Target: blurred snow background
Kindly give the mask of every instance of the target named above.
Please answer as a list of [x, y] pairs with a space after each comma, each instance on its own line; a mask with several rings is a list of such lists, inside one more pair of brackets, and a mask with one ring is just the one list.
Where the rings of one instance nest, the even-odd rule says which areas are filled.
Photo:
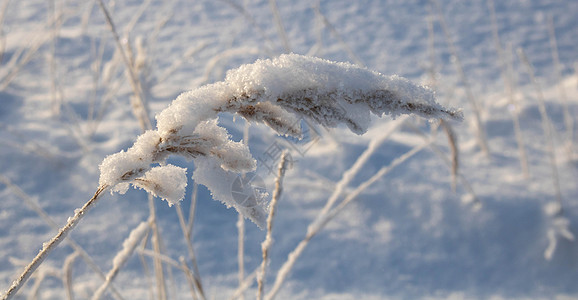
[[[277, 1], [282, 31], [269, 1], [152, 1], [106, 1], [124, 46], [130, 45], [153, 117], [182, 92], [223, 79], [227, 70], [245, 63], [290, 52], [361, 64], [384, 74], [398, 74], [419, 83], [432, 84], [431, 73], [436, 73], [436, 91], [439, 103], [465, 108], [466, 123], [452, 125], [459, 139], [460, 171], [471, 187], [478, 202], [467, 202], [474, 195], [460, 182], [452, 193], [450, 168], [431, 147], [424, 149], [373, 185], [313, 239], [296, 264], [278, 299], [490, 299], [570, 299], [578, 296], [578, 250], [576, 242], [559, 235], [550, 261], [543, 256], [551, 243], [548, 234], [558, 220], [543, 209], [556, 199], [546, 137], [542, 128], [537, 95], [525, 67], [514, 50], [522, 47], [535, 69], [552, 126], [563, 213], [574, 236], [578, 230], [576, 137], [568, 141], [564, 119], [565, 106], [558, 87], [565, 91], [569, 116], [578, 115], [578, 78], [575, 71], [578, 34], [577, 1], [495, 1], [498, 34], [506, 57], [511, 57], [521, 127], [527, 152], [530, 177], [525, 180], [520, 165], [510, 106], [492, 31], [491, 13], [487, 1], [439, 1], [440, 12], [430, 1]], [[93, 194], [98, 184], [98, 166], [105, 156], [130, 147], [141, 130], [129, 104], [132, 91], [111, 33], [97, 4], [91, 1], [2, 1], [1, 6], [0, 123], [0, 289], [4, 289], [55, 232], [24, 199], [35, 201], [59, 226]], [[425, 141], [414, 129], [429, 135], [434, 125], [413, 118], [400, 125], [389, 118], [375, 119], [372, 128], [363, 136], [354, 135], [345, 128], [318, 131], [323, 135], [301, 153], [293, 152], [294, 163], [285, 180], [285, 191], [275, 218], [271, 259], [265, 289], [269, 288], [289, 252], [305, 237], [307, 226], [316, 216], [337, 183], [371, 141], [393, 127], [398, 126], [349, 185], [346, 194], [373, 175], [379, 169]], [[237, 286], [237, 213], [212, 200], [207, 190], [200, 187], [193, 235], [194, 245], [206, 294], [217, 299], [228, 299]], [[132, 190], [125, 195], [106, 195], [71, 235], [106, 273], [112, 266], [113, 259], [132, 229], [148, 218], [149, 210], [146, 193]], [[38, 270], [38, 276], [23, 288], [17, 299], [34, 298], [34, 285], [38, 283], [38, 299], [64, 299], [63, 266], [73, 250], [63, 243]], [[135, 254], [115, 281], [116, 288], [125, 299], [149, 299], [155, 281], [149, 257], [148, 274]], [[155, 200], [163, 254], [176, 260], [189, 257], [175, 210], [159, 199]], [[79, 258], [72, 265], [72, 288], [77, 299], [88, 299], [103, 281]], [[473, 115], [463, 82], [454, 65], [459, 61], [480, 107], [482, 124], [487, 133], [490, 155], [486, 157], [476, 144]], [[250, 128], [249, 146], [255, 157], [265, 156], [277, 145], [293, 146], [260, 125]], [[261, 245], [266, 234], [247, 221], [245, 241], [245, 263], [247, 275], [261, 263]], [[166, 265], [169, 299], [191, 299], [183, 272]], [[243, 137], [244, 120], [224, 115], [220, 119], [237, 141]], [[562, 79], [558, 79], [551, 48], [550, 18], [555, 29]], [[446, 135], [438, 129], [435, 143], [447, 158], [450, 154]], [[263, 163], [258, 170], [268, 190], [272, 190], [274, 177]], [[444, 18], [457, 52], [452, 54], [440, 22]], [[188, 213], [192, 191], [188, 190], [182, 209]], [[171, 163], [193, 169], [193, 164], [175, 158]], [[255, 286], [244, 294], [253, 299]], [[568, 151], [568, 143], [574, 143], [574, 153]]]

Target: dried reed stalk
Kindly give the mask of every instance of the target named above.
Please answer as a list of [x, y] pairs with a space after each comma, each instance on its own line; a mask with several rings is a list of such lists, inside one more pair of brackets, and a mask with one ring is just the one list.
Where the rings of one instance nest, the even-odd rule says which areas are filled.
[[142, 85], [134, 69], [134, 65], [129, 58], [122, 44], [114, 23], [106, 6], [102, 0], [98, 0], [98, 3], [103, 13], [107, 23], [113, 36], [118, 49], [125, 64], [134, 96], [131, 100], [134, 115], [136, 116], [143, 131], [152, 129], [152, 125], [143, 92]]
[[568, 155], [571, 159], [573, 157], [574, 149], [574, 144], [573, 146], [574, 138], [574, 118], [570, 112], [568, 104], [568, 99], [565, 90], [563, 86], [562, 75], [562, 68], [559, 57], [557, 42], [554, 23], [553, 17], [550, 15], [548, 19], [548, 29], [550, 40], [551, 49], [557, 83], [556, 85], [558, 88], [559, 95], [562, 102], [563, 108], [564, 121], [566, 129], [566, 144]]
[[70, 300], [74, 299], [72, 269], [74, 261], [80, 256], [79, 252], [75, 251], [66, 258], [63, 267], [62, 276], [63, 274], [63, 283], [65, 287], [66, 291], [67, 298]]
[[[4, 183], [8, 187], [33, 210], [53, 229], [58, 232], [59, 228], [57, 224], [35, 201], [18, 186], [14, 184], [6, 177], [0, 174], [0, 182]], [[81, 257], [94, 272], [104, 281], [106, 280], [106, 276], [104, 273], [87, 252], [71, 237], [67, 237], [65, 241], [73, 250], [81, 256]], [[123, 298], [117, 290], [115, 286], [111, 284], [110, 288], [113, 293], [114, 298], [118, 300], [122, 300]]]
[[539, 109], [542, 120], [544, 135], [547, 141], [547, 154], [549, 159], [552, 175], [552, 182], [555, 194], [556, 200], [561, 207], [560, 212], [562, 212], [562, 196], [561, 192], [555, 147], [553, 137], [554, 133], [551, 122], [546, 109], [544, 96], [541, 88], [534, 74], [534, 68], [522, 48], [518, 48], [518, 54], [524, 65], [529, 76], [536, 93], [536, 96], [538, 101]]
[[123, 247], [115, 256], [111, 270], [107, 273], [105, 282], [95, 291], [91, 299], [94, 300], [99, 300], [104, 294], [119, 273], [121, 269], [132, 255], [138, 245], [143, 239], [150, 228], [150, 224], [147, 224], [147, 222], [143, 222], [133, 229], [123, 243]]
[[154, 267], [158, 299], [163, 300], [167, 300], [167, 290], [165, 278], [164, 269], [162, 261], [159, 257], [162, 253], [161, 248], [161, 238], [160, 233], [158, 227], [154, 197], [150, 194], [148, 195], [149, 211], [149, 220], [152, 231], [151, 245], [152, 244], [154, 253], [158, 255], [154, 257]]
[[[198, 267], [197, 261], [191, 237], [192, 233], [188, 228], [186, 223], [184, 217], [180, 204], [176, 204], [176, 210], [185, 241], [186, 241], [187, 247], [194, 271], [192, 276], [194, 287], [199, 293], [202, 299], [206, 299], [205, 298], [203, 287], [200, 274]], [[194, 204], [190, 204], [194, 206]]]
[[43, 244], [43, 248], [15, 280], [14, 280], [12, 284], [2, 297], [1, 300], [8, 300], [15, 296], [18, 291], [33, 273], [42, 263], [49, 253], [54, 249], [65, 239], [68, 234], [81, 220], [90, 208], [97, 202], [104, 191], [108, 190], [109, 186], [100, 186], [91, 199], [84, 204], [80, 209], [76, 210], [74, 215], [69, 218], [67, 222], [51, 240]]
[[488, 157], [490, 156], [490, 152], [487, 140], [487, 136], [483, 124], [481, 116], [481, 108], [471, 88], [471, 86], [464, 70], [455, 45], [453, 41], [446, 21], [441, 9], [441, 6], [438, 0], [430, 0], [434, 5], [437, 11], [437, 14], [447, 43], [454, 58], [455, 66], [458, 74], [464, 86], [467, 98], [471, 104], [475, 119], [476, 133], [477, 141], [483, 153]]
[[[451, 155], [451, 159], [452, 163], [450, 168], [452, 177], [452, 190], [456, 193], [457, 177], [459, 165], [459, 149], [457, 141], [457, 137], [450, 123], [449, 123], [442, 119], [440, 119], [439, 125], [443, 128], [448, 138], [448, 142], [450, 147]], [[436, 73], [437, 72], [436, 68], [435, 41], [434, 26], [432, 18], [428, 18], [428, 50], [430, 62], [430, 65], [428, 70], [430, 85], [432, 88], [436, 88], [438, 84]], [[437, 130], [437, 127], [434, 128]], [[430, 8], [431, 11], [431, 5]]]
[[266, 300], [270, 300], [274, 299], [281, 288], [294, 265], [300, 256], [308, 245], [312, 238], [316, 235], [349, 204], [354, 201], [357, 200], [359, 195], [374, 183], [395, 168], [433, 142], [433, 140], [430, 140], [423, 144], [416, 146], [409, 151], [394, 160], [388, 165], [383, 167], [379, 170], [366, 181], [362, 183], [344, 198], [336, 207], [331, 210], [319, 221], [316, 220], [309, 225], [306, 236], [288, 256], [288, 258], [277, 273], [275, 282], [271, 290], [265, 297]]
[[440, 120], [440, 124], [444, 130], [448, 138], [448, 143], [450, 147], [451, 155], [450, 154], [451, 160], [451, 164], [452, 186], [452, 191], [456, 192], [457, 185], [457, 181], [459, 166], [459, 150], [457, 141], [457, 137], [453, 129], [449, 123], [444, 120]]
[[520, 164], [523, 175], [525, 179], [529, 179], [530, 176], [525, 145], [521, 129], [518, 113], [518, 105], [515, 99], [515, 81], [513, 78], [512, 61], [510, 56], [511, 52], [510, 45], [507, 51], [509, 59], [506, 59], [506, 55], [500, 41], [496, 14], [493, 0], [487, 0], [487, 2], [490, 13], [492, 28], [492, 34], [501, 69], [501, 73], [511, 109], [511, 114], [513, 122], [515, 135], [518, 148]]
[[287, 158], [289, 154], [285, 150], [281, 157], [278, 167], [278, 173], [275, 182], [275, 187], [270, 205], [270, 209], [267, 221], [267, 230], [266, 237], [262, 245], [262, 262], [260, 267], [260, 271], [257, 275], [257, 279], [258, 287], [256, 300], [262, 300], [263, 298], [266, 269], [269, 259], [269, 251], [273, 243], [272, 233], [273, 225], [273, 220], [275, 216], [277, 205], [283, 191], [283, 181], [288, 165], [289, 161]]
[[339, 43], [348, 55], [351, 60], [357, 65], [362, 66], [366, 66], [363, 62], [355, 53], [335, 27], [331, 22], [321, 11], [319, 5], [315, 5], [314, 10], [316, 15], [321, 21], [330, 31], [335, 37]]
[[277, 30], [280, 37], [283, 43], [283, 46], [286, 53], [290, 53], [291, 52], [291, 48], [287, 34], [283, 24], [279, 10], [277, 6], [276, 0], [269, 0], [269, 4], [271, 8], [274, 18]]

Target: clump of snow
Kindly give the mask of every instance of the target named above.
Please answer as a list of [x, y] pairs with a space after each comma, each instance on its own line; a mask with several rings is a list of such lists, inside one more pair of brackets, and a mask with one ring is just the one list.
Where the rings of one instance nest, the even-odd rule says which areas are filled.
[[[146, 170], [150, 168], [150, 164], [154, 162], [154, 158], [160, 139], [157, 131], [148, 131], [139, 136], [133, 146], [126, 151], [122, 151], [112, 155], [107, 156], [100, 165], [100, 178], [99, 182], [100, 186], [110, 186], [114, 189], [117, 184], [124, 182], [128, 182], [142, 175]], [[120, 192], [124, 189], [120, 187]]]
[[403, 78], [396, 76], [388, 77], [376, 72], [353, 65], [293, 54], [287, 54], [271, 60], [260, 60], [228, 72], [225, 81], [207, 85], [180, 95], [164, 110], [157, 115], [157, 130], [145, 132], [129, 150], [108, 156], [100, 166], [101, 174], [100, 185], [111, 187], [113, 191], [125, 192], [131, 183], [167, 200], [171, 206], [183, 197], [186, 180], [184, 170], [173, 166], [151, 168], [153, 164], [163, 164], [168, 155], [179, 155], [194, 161], [196, 168], [193, 178], [196, 182], [207, 186], [215, 199], [235, 208], [240, 213], [262, 227], [266, 218], [267, 206], [264, 195], [255, 196], [251, 205], [239, 204], [232, 195], [232, 184], [239, 175], [254, 170], [256, 163], [246, 145], [231, 140], [226, 130], [218, 125], [218, 113], [225, 112], [238, 114], [250, 121], [264, 123], [280, 134], [301, 138], [300, 119], [306, 118], [324, 126], [333, 127], [344, 124], [357, 134], [365, 134], [370, 124], [370, 114], [394, 116], [413, 113], [428, 118], [462, 119], [461, 111], [447, 109], [436, 103], [433, 92], [425, 87], [416, 85]]
[[208, 158], [200, 158], [195, 160], [195, 170], [192, 178], [196, 183], [204, 185], [208, 188], [215, 200], [219, 200], [228, 207], [234, 207], [239, 213], [252, 221], [261, 229], [265, 228], [267, 213], [267, 193], [255, 193], [255, 190], [252, 190], [247, 193], [250, 200], [241, 202], [234, 197], [232, 188], [235, 181], [239, 179], [242, 175], [222, 169], [215, 160]]
[[183, 199], [185, 194], [187, 184], [186, 169], [172, 165], [167, 165], [165, 166], [161, 166], [155, 167], [146, 172], [143, 177], [138, 178], [133, 181], [134, 185], [143, 189], [155, 196], [159, 197], [167, 201], [170, 207]]

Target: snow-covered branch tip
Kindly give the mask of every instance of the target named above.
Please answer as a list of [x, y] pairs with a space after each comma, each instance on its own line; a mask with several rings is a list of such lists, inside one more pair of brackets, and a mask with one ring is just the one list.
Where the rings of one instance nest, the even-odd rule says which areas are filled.
[[262, 228], [267, 216], [266, 194], [249, 205], [237, 203], [230, 193], [232, 183], [239, 174], [255, 170], [256, 163], [247, 146], [231, 140], [226, 130], [218, 125], [218, 114], [224, 112], [240, 115], [249, 121], [264, 123], [279, 134], [300, 138], [302, 134], [299, 120], [305, 118], [326, 127], [335, 127], [343, 123], [356, 134], [363, 134], [370, 127], [370, 113], [380, 116], [385, 115], [415, 114], [426, 118], [462, 120], [461, 110], [447, 109], [435, 102], [434, 93], [426, 87], [415, 85], [406, 79], [396, 76], [388, 76], [353, 65], [293, 54], [287, 54], [271, 60], [260, 60], [229, 71], [224, 81], [204, 86], [181, 94], [164, 110], [156, 116], [157, 129], [148, 131], [139, 137], [130, 149], [108, 156], [100, 165], [100, 185], [111, 186], [113, 191], [124, 192], [132, 184], [166, 200], [172, 205], [183, 198], [186, 185], [186, 171], [182, 168], [165, 164], [165, 159], [170, 155], [179, 155], [194, 161], [196, 167], [192, 179], [208, 187], [214, 198], [235, 209]]

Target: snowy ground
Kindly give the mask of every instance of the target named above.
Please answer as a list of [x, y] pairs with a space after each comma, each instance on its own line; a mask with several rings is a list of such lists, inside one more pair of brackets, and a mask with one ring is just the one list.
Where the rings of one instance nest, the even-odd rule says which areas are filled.
[[[106, 1], [124, 45], [132, 45], [133, 56], [144, 62], [139, 72], [154, 117], [181, 92], [224, 79], [226, 70], [288, 51], [361, 64], [384, 74], [398, 74], [418, 83], [432, 83], [430, 70], [435, 67], [438, 102], [464, 108], [466, 122], [452, 124], [459, 141], [460, 173], [465, 181], [458, 181], [456, 193], [452, 192], [450, 168], [434, 149], [428, 146], [369, 187], [318, 235], [314, 237], [295, 265], [278, 299], [570, 299], [578, 297], [578, 244], [560, 234], [565, 220], [572, 235], [578, 233], [578, 137], [568, 140], [564, 117], [566, 105], [571, 118], [578, 115], [578, 80], [575, 69], [578, 34], [578, 1], [495, 1], [498, 34], [507, 57], [512, 57], [516, 97], [521, 127], [527, 153], [530, 177], [525, 179], [521, 170], [510, 105], [492, 32], [488, 1], [438, 1], [459, 59], [452, 55], [436, 8], [427, 1], [320, 1], [318, 8], [315, 1], [277, 1], [279, 15], [287, 37], [285, 43], [269, 1]], [[105, 156], [128, 148], [142, 130], [130, 107], [131, 88], [100, 7], [89, 1], [10, 1], [4, 11], [0, 40], [0, 201], [0, 290], [4, 290], [55, 231], [26, 200], [32, 200], [60, 226], [97, 190], [99, 174], [98, 166]], [[305, 236], [308, 224], [313, 220], [341, 178], [372, 141], [398, 125], [349, 184], [345, 194], [352, 191], [381, 168], [425, 141], [415, 128], [429, 136], [433, 125], [411, 118], [403, 123], [387, 118], [375, 119], [368, 133], [358, 137], [346, 128], [320, 129], [321, 137], [310, 144], [304, 153], [292, 152], [295, 162], [285, 178], [285, 189], [274, 221], [273, 242], [264, 291], [270, 290], [277, 272], [289, 254]], [[228, 299], [238, 286], [237, 213], [212, 200], [206, 188], [200, 187], [192, 240], [207, 298]], [[70, 235], [106, 273], [112, 267], [113, 259], [132, 229], [150, 216], [146, 192], [131, 189], [126, 195], [106, 195]], [[32, 297], [37, 287], [38, 299], [65, 299], [67, 286], [73, 290], [76, 299], [88, 299], [103, 282], [80, 257], [69, 263], [73, 249], [63, 243], [54, 251], [16, 298]], [[148, 256], [146, 271], [135, 253], [113, 284], [123, 299], [146, 299], [156, 292], [152, 261]], [[534, 67], [551, 123], [563, 213], [554, 217], [544, 209], [557, 200], [548, 150], [549, 137], [544, 134], [537, 93], [515, 49], [522, 47]], [[159, 199], [155, 200], [163, 254], [176, 261], [189, 256], [175, 209]], [[248, 276], [261, 262], [261, 245], [266, 233], [247, 220], [245, 240], [245, 272]], [[481, 119], [488, 138], [490, 156], [485, 156], [476, 143], [474, 117], [463, 80], [456, 70], [456, 62], [462, 63], [466, 79], [481, 108]], [[261, 157], [285, 141], [263, 126], [251, 126], [249, 144], [254, 157]], [[169, 299], [191, 299], [190, 290], [182, 271], [165, 264]], [[237, 141], [243, 137], [244, 120], [223, 114], [221, 121]], [[552, 17], [563, 79], [558, 79], [547, 28]], [[451, 156], [446, 134], [439, 128], [435, 144], [447, 159]], [[262, 163], [257, 171], [272, 192], [274, 177]], [[187, 215], [193, 186], [191, 181], [182, 207]], [[175, 157], [172, 163], [193, 170], [195, 165]], [[62, 284], [67, 269], [71, 274], [71, 284]], [[254, 299], [255, 283], [244, 295]], [[560, 95], [560, 86], [567, 97], [567, 106]], [[544, 258], [548, 248], [553, 250], [551, 259]], [[566, 146], [574, 142], [573, 154]], [[296, 144], [284, 143], [291, 150]]]

